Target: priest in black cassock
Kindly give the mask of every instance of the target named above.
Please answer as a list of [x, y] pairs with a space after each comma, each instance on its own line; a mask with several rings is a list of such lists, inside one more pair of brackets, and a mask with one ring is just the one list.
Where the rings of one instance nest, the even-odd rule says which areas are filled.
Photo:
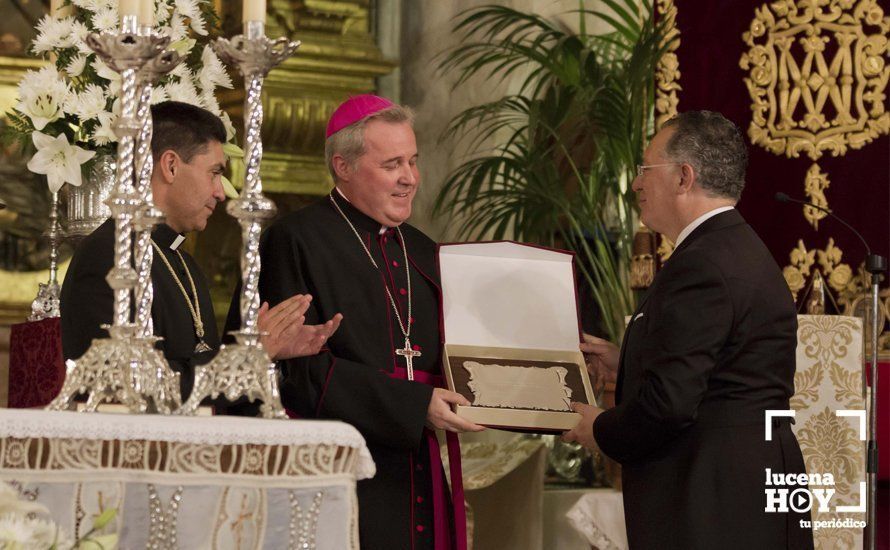
[[[378, 469], [375, 478], [358, 482], [360, 544], [365, 549], [466, 549], [466, 532], [456, 432], [483, 430], [451, 412], [451, 404], [469, 404], [461, 395], [443, 389], [438, 280], [434, 242], [407, 222], [419, 181], [412, 112], [377, 96], [363, 95], [346, 100], [334, 113], [327, 128], [326, 158], [337, 187], [332, 193], [310, 206], [279, 219], [266, 231], [261, 245], [262, 269], [259, 288], [263, 299], [274, 305], [296, 293], [310, 293], [314, 298], [305, 317], [311, 323], [343, 313], [344, 324], [319, 355], [280, 362], [284, 375], [281, 390], [284, 406], [298, 417], [339, 419], [356, 426], [365, 438]], [[433, 428], [447, 430], [454, 492], [449, 493]], [[237, 324], [237, 306], [230, 310], [231, 325]]]
[[[183, 400], [190, 394], [195, 366], [209, 361], [220, 347], [220, 340], [206, 278], [191, 255], [179, 248], [187, 232], [203, 230], [216, 205], [225, 199], [221, 180], [226, 161], [222, 147], [227, 133], [220, 118], [206, 110], [189, 104], [169, 101], [152, 106], [153, 134], [151, 146], [154, 164], [151, 182], [155, 205], [165, 215], [166, 223], [159, 224], [152, 234], [154, 253], [151, 274], [154, 296], [152, 315], [154, 333], [163, 338], [158, 344], [173, 370], [180, 373]], [[110, 218], [82, 241], [76, 249], [62, 286], [60, 300], [63, 353], [65, 359], [77, 359], [87, 351], [93, 339], [108, 336], [101, 324], [111, 324], [113, 316], [113, 293], [105, 278], [113, 264], [114, 220]], [[272, 357], [289, 357], [304, 353], [315, 353], [338, 324], [339, 318], [318, 326], [304, 326], [300, 319], [310, 302], [307, 296], [293, 296], [271, 311], [265, 304], [261, 311], [260, 329], [269, 332], [262, 342]]]

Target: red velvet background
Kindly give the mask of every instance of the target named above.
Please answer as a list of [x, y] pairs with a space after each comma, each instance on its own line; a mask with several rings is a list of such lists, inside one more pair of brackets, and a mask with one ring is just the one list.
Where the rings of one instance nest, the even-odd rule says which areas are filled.
[[[753, 21], [755, 8], [766, 4], [761, 0], [676, 0], [680, 45], [677, 51], [680, 73], [679, 111], [706, 109], [721, 112], [740, 127], [746, 139], [752, 114], [751, 101], [744, 80], [746, 73], [739, 65], [740, 57], [749, 49], [741, 37]], [[843, 260], [856, 270], [866, 254], [856, 237], [836, 221], [827, 218], [820, 221], [818, 232], [804, 219], [801, 206], [776, 202], [773, 197], [778, 190], [794, 198], [804, 199], [804, 177], [813, 162], [807, 155], [791, 159], [771, 153], [749, 141], [750, 158], [746, 188], [738, 209], [766, 243], [781, 267], [789, 264], [789, 253], [802, 237], [808, 250], [825, 248], [830, 236], [844, 253]], [[890, 252], [890, 138], [882, 136], [858, 150], [850, 149], [844, 157], [835, 158], [826, 152], [817, 163], [828, 176], [831, 184], [825, 191], [830, 208], [859, 231], [875, 252], [887, 257]], [[886, 15], [890, 13], [887, 0], [880, 0]]]

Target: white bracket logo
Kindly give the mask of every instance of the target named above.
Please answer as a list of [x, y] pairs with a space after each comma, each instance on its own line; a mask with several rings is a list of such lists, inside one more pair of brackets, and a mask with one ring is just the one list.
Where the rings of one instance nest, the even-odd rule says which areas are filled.
[[787, 417], [794, 418], [796, 414], [796, 410], [765, 410], [765, 441], [772, 441], [772, 419], [775, 417]]

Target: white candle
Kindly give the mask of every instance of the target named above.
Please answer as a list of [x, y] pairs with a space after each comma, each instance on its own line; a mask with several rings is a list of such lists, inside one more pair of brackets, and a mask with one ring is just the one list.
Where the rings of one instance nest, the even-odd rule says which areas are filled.
[[120, 0], [118, 7], [119, 15], [122, 19], [127, 16], [137, 16], [139, 11], [139, 0]]
[[242, 22], [254, 21], [265, 22], [266, 18], [266, 0], [244, 0], [243, 5], [243, 13]]
[[155, 22], [154, 18], [155, 12], [154, 0], [139, 0], [139, 11], [137, 19], [139, 27], [153, 27]]

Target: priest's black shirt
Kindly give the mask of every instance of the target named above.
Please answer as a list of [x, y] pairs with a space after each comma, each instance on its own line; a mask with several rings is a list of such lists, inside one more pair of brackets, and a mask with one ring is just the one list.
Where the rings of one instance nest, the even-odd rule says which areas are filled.
[[[109, 219], [79, 243], [68, 269], [61, 289], [60, 304], [63, 353], [65, 359], [77, 359], [87, 351], [93, 339], [108, 336], [107, 331], [99, 327], [103, 324], [112, 324], [114, 294], [105, 279], [114, 262], [114, 219]], [[193, 382], [194, 366], [210, 361], [220, 344], [208, 284], [199, 266], [187, 252], [180, 251], [195, 283], [205, 331], [204, 341], [213, 349], [209, 352], [195, 353], [197, 342], [192, 317], [181, 290], [156, 251], [151, 272], [154, 295], [152, 314], [154, 334], [163, 338], [158, 345], [173, 370], [181, 373], [181, 387], [183, 400], [189, 396]], [[179, 256], [169, 248], [178, 235], [174, 230], [162, 223], [153, 232], [152, 237], [169, 261], [192, 299], [192, 289]]]
[[[432, 476], [443, 476], [442, 471], [432, 472], [424, 426], [433, 388], [429, 385], [391, 377], [395, 367], [405, 368], [405, 359], [393, 351], [404, 346], [404, 339], [385, 290], [388, 286], [404, 322], [411, 322], [411, 343], [423, 354], [414, 360], [414, 370], [441, 375], [441, 347], [439, 325], [439, 291], [434, 242], [407, 223], [400, 226], [409, 257], [412, 311], [408, 314], [408, 290], [404, 252], [397, 230], [384, 229], [335, 192], [332, 193], [380, 267], [375, 269], [352, 229], [330, 203], [330, 196], [274, 222], [264, 234], [261, 246], [262, 267], [259, 286], [262, 299], [274, 305], [298, 293], [309, 293], [314, 297], [306, 317], [306, 324], [320, 324], [340, 312], [345, 318], [320, 355], [281, 362], [283, 374], [281, 393], [284, 406], [301, 417], [339, 419], [354, 425], [365, 438], [378, 469], [374, 478], [358, 482], [360, 544], [365, 549], [412, 549], [433, 548]], [[237, 302], [230, 310], [227, 326], [237, 326]]]

